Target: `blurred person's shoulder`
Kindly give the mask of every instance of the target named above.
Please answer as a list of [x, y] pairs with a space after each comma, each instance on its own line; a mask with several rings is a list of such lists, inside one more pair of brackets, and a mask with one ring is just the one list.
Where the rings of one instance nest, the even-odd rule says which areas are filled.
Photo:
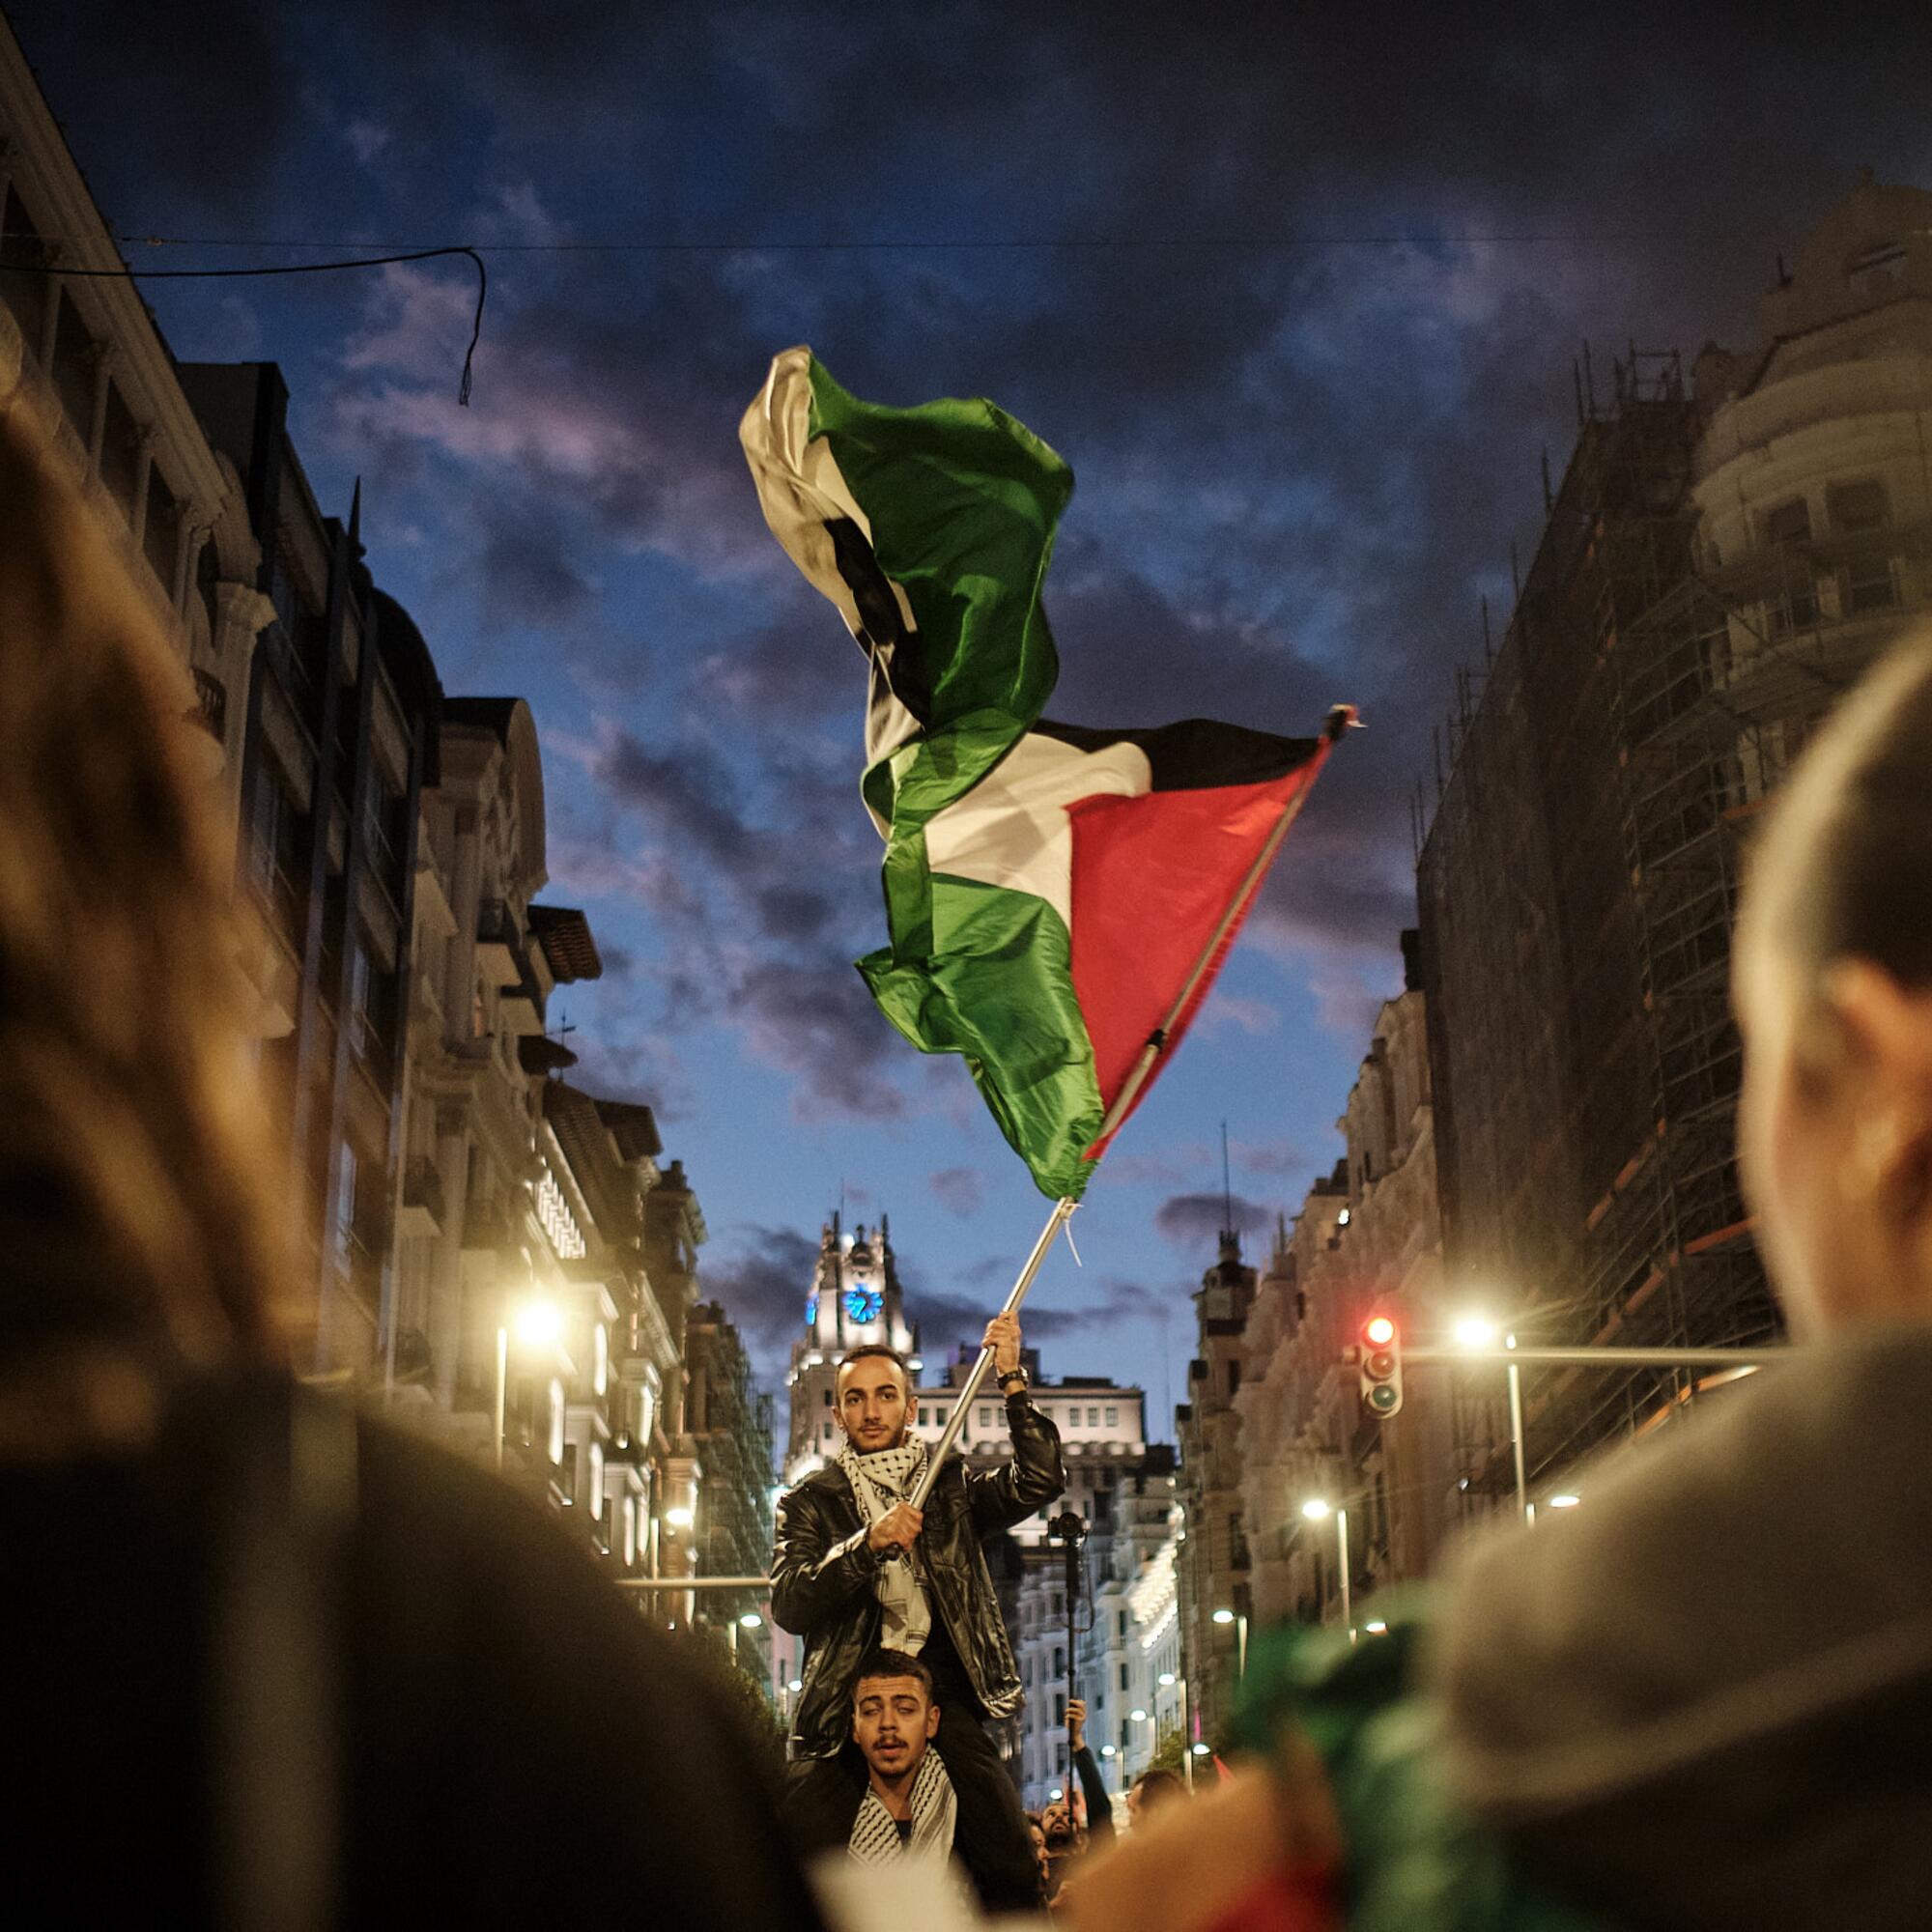
[[1700, 1893], [1744, 1923], [1802, 1923], [1822, 1907], [1829, 1871], [1849, 1869], [1843, 1848], [1866, 1844], [1865, 1881], [1909, 1898], [1932, 1881], [1932, 1791], [1920, 1743], [1932, 1710], [1932, 1488], [1924, 1479], [1924, 1416], [1932, 1410], [1932, 1329], [1900, 1326], [1794, 1350], [1790, 1360], [1698, 1404], [1702, 1412], [1568, 1482], [1579, 1504], [1524, 1530], [1476, 1536], [1452, 1559], [1429, 1637], [1424, 1677], [1441, 1701], [1446, 1767], [1460, 1798], [1531, 1852], [1615, 1898], [1638, 1897], [1645, 1872], [1695, 1863]]

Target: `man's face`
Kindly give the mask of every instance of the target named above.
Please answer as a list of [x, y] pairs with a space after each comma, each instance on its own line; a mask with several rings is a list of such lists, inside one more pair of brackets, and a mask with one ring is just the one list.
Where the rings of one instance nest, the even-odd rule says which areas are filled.
[[902, 1376], [895, 1363], [885, 1356], [867, 1356], [841, 1367], [838, 1378], [838, 1417], [845, 1434], [862, 1455], [896, 1446], [905, 1435], [907, 1406]]
[[919, 1678], [907, 1677], [863, 1678], [855, 1689], [853, 1738], [870, 1769], [882, 1778], [895, 1780], [916, 1772], [937, 1728], [940, 1715]]

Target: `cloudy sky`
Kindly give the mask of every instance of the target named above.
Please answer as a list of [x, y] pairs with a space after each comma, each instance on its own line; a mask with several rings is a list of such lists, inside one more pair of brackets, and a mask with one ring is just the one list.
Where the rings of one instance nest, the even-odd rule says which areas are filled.
[[1623, 349], [1746, 343], [1775, 265], [1859, 172], [1932, 185], [1932, 124], [1924, 113], [1925, 33], [1816, 9], [1801, 30], [1728, 9], [1485, 10], [1138, 5], [610, 4], [610, 0], [213, 0], [171, 6], [2, 0], [116, 230], [194, 242], [133, 260], [222, 268], [467, 242], [489, 251], [490, 296], [470, 409], [454, 401], [475, 281], [461, 262], [285, 280], [148, 285], [179, 356], [280, 362], [301, 454], [324, 505], [343, 514], [359, 474], [371, 567], [419, 620], [451, 693], [526, 695], [544, 738], [553, 900], [589, 909], [609, 971], [561, 998], [589, 1085], [653, 1102], [708, 1211], [710, 1279], [770, 1369], [801, 1321], [810, 1253], [842, 1186], [848, 1220], [888, 1211], [929, 1355], [983, 1316], [1045, 1211], [954, 1063], [922, 1061], [874, 1014], [849, 961], [880, 941], [877, 844], [857, 799], [861, 657], [764, 532], [734, 433], [775, 350], [808, 341], [848, 388], [888, 403], [986, 393], [1058, 447], [1079, 478], [1047, 591], [1064, 665], [1054, 716], [1107, 726], [1206, 713], [1299, 734], [1343, 697], [1369, 719], [1319, 787], [1204, 1021], [1103, 1170], [1034, 1304], [1049, 1371], [1111, 1372], [1177, 1395], [1221, 1208], [1220, 1122], [1250, 1252], [1339, 1151], [1334, 1127], [1413, 911], [1409, 806], [1459, 662], [1480, 654], [1480, 598], [1507, 607], [1510, 543], [1534, 543], [1542, 451], [1560, 467], [1575, 431], [1572, 360], [1587, 335], [1600, 378]]

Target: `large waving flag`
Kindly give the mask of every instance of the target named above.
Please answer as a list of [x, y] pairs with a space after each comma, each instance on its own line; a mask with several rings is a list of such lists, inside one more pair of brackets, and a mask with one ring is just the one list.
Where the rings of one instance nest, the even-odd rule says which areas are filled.
[[857, 963], [881, 1009], [922, 1051], [961, 1053], [1008, 1139], [1049, 1197], [1078, 1199], [1099, 1155], [1197, 1012], [1260, 885], [1266, 862], [1349, 715], [1338, 708], [1321, 737], [1296, 740], [1200, 719], [1144, 730], [1084, 730], [1040, 720], [1059, 667], [1039, 598], [1058, 518], [1072, 493], [1071, 470], [1043, 442], [989, 402], [946, 400], [903, 411], [863, 403], [840, 388], [806, 348], [781, 354], [740, 431], [769, 526], [810, 582], [838, 608], [871, 665], [863, 794], [886, 840], [887, 946]]

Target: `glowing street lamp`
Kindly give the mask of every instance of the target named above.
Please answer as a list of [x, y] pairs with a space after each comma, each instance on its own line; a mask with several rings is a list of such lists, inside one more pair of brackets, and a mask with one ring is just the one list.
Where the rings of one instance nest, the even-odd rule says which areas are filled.
[[509, 1349], [513, 1333], [520, 1348], [538, 1349], [555, 1345], [562, 1332], [562, 1314], [554, 1303], [539, 1297], [520, 1304], [497, 1329], [497, 1376], [495, 1405], [495, 1463], [499, 1471], [503, 1463]]
[[1234, 1624], [1236, 1628], [1237, 1649], [1237, 1680], [1244, 1681], [1248, 1630], [1248, 1618], [1226, 1606], [1216, 1608], [1212, 1613], [1212, 1621], [1218, 1625]]
[[1500, 1333], [1497, 1323], [1482, 1314], [1470, 1313], [1459, 1318], [1454, 1323], [1452, 1332], [1457, 1345], [1471, 1350], [1492, 1348]]
[[1325, 1520], [1332, 1515], [1336, 1523], [1341, 1598], [1344, 1626], [1352, 1643], [1355, 1634], [1352, 1623], [1351, 1587], [1347, 1508], [1332, 1505], [1323, 1497], [1310, 1497], [1302, 1502], [1301, 1515], [1308, 1520], [1318, 1522]]
[[761, 1627], [763, 1620], [759, 1613], [753, 1611], [747, 1611], [739, 1617], [738, 1622], [741, 1627], [747, 1630], [754, 1630]]

